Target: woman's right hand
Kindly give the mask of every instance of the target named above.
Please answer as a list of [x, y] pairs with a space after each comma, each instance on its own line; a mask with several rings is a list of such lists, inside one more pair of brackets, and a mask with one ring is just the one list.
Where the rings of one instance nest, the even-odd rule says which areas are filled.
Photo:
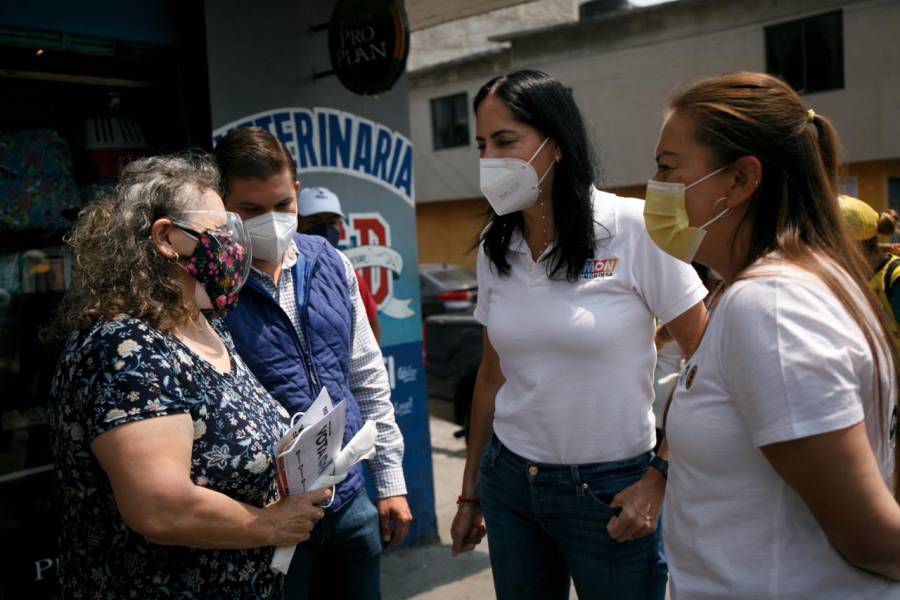
[[331, 498], [332, 490], [328, 488], [294, 496], [285, 496], [266, 507], [266, 513], [272, 525], [272, 546], [293, 546], [308, 540], [315, 524], [324, 517], [324, 510], [320, 507]]
[[452, 553], [454, 557], [464, 552], [472, 551], [479, 544], [486, 534], [485, 522], [479, 506], [465, 504], [459, 506], [451, 526]]
[[[505, 381], [500, 365], [498, 355], [491, 344], [486, 327], [482, 333], [483, 343], [482, 359], [477, 374], [473, 394], [470, 419], [470, 433], [467, 445], [467, 457], [463, 475], [461, 494], [464, 498], [477, 498], [479, 487], [479, 468], [485, 449], [493, 434], [492, 428], [495, 396]], [[459, 505], [451, 526], [452, 552], [453, 556], [474, 550], [486, 534], [485, 521], [479, 505], [464, 503]]]

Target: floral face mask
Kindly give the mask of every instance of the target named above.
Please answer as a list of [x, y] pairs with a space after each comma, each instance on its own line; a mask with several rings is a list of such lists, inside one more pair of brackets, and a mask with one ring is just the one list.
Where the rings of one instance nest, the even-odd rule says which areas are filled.
[[[204, 306], [205, 302], [200, 303], [201, 308], [212, 308], [219, 316], [223, 316], [237, 304], [239, 291], [245, 282], [250, 269], [251, 257], [250, 239], [238, 215], [234, 213], [217, 211], [197, 211], [216, 215], [220, 221], [224, 214], [224, 222], [202, 231], [177, 221], [173, 221], [176, 226], [198, 242], [191, 255], [179, 260], [184, 261], [183, 268], [201, 285], [209, 301], [209, 306]], [[207, 298], [198, 297], [199, 302]]]

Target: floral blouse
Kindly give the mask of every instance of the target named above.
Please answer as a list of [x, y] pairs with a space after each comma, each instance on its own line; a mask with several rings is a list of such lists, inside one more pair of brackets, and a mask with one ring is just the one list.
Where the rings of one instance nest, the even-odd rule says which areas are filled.
[[229, 334], [217, 320], [212, 322], [231, 354], [231, 370], [224, 375], [178, 340], [139, 320], [124, 316], [114, 320], [102, 319], [91, 329], [71, 336], [64, 350], [51, 388], [50, 407], [53, 452], [63, 496], [60, 573], [64, 598], [233, 598], [237, 599], [282, 598], [284, 579], [269, 568], [273, 547], [244, 550], [212, 550], [156, 545], [127, 527], [119, 514], [109, 480], [89, 447], [97, 436], [123, 424], [166, 415], [190, 414], [194, 428], [191, 476], [193, 482], [259, 508], [277, 499], [273, 448], [290, 421], [284, 409], [263, 389], [234, 350]]

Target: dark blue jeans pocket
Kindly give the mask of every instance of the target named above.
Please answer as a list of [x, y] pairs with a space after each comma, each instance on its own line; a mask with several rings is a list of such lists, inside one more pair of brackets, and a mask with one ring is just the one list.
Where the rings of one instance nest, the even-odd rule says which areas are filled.
[[602, 473], [595, 475], [584, 473], [582, 487], [584, 495], [599, 509], [598, 516], [608, 519], [621, 513], [621, 507], [612, 506], [615, 496], [628, 487], [638, 482], [646, 474], [647, 466], [643, 464], [636, 464], [620, 471], [606, 474]]
[[585, 495], [591, 498], [603, 512], [609, 513], [609, 517], [618, 516], [621, 512], [621, 507], [611, 505], [615, 494], [611, 495], [607, 494], [605, 486], [598, 486], [603, 488], [602, 490], [598, 489], [599, 490], [592, 489], [590, 483], [585, 482]]

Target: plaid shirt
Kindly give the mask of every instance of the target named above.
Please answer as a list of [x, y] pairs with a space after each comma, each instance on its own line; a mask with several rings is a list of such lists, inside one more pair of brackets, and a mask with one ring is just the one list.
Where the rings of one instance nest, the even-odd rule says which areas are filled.
[[[403, 438], [395, 419], [389, 382], [382, 354], [367, 318], [352, 263], [343, 253], [339, 253], [343, 261], [352, 305], [351, 349], [349, 386], [358, 404], [363, 420], [373, 420], [377, 426], [376, 454], [368, 463], [380, 499], [407, 493], [402, 464], [404, 449]], [[280, 280], [277, 286], [269, 275], [253, 267], [250, 275], [265, 288], [287, 314], [300, 340], [304, 341], [295, 292], [292, 267], [296, 264], [299, 250], [293, 241], [284, 255]]]

